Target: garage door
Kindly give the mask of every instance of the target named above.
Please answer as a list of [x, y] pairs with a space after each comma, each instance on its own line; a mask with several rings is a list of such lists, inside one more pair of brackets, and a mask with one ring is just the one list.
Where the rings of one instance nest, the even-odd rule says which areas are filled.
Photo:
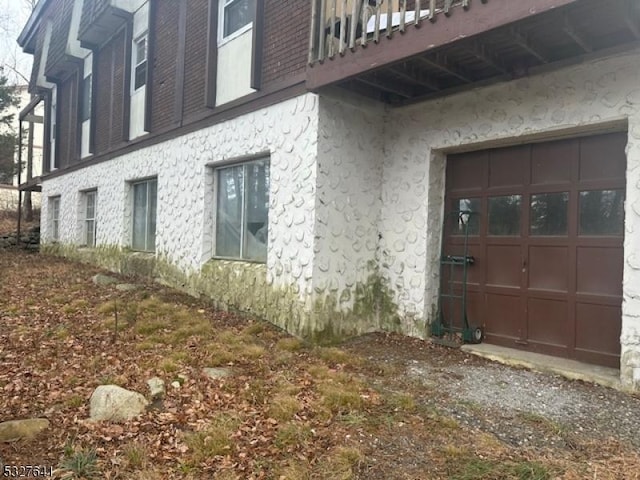
[[[615, 367], [619, 367], [622, 290], [626, 134], [618, 133], [454, 155], [447, 157], [446, 211], [471, 210], [478, 213], [468, 221], [468, 247], [476, 262], [469, 268], [467, 306], [470, 324], [485, 327], [486, 342]], [[456, 219], [446, 227], [443, 248], [445, 254], [462, 254], [464, 226]], [[445, 310], [448, 315], [456, 315], [455, 311]]]

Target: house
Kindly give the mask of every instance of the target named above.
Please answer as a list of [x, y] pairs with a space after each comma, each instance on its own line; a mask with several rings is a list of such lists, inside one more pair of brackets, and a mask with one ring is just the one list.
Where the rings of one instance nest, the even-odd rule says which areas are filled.
[[[484, 329], [485, 342], [619, 368], [622, 383], [640, 389], [640, 8], [637, 1], [563, 0], [366, 0], [41, 0], [18, 39], [23, 49], [35, 57], [30, 91], [45, 103], [45, 175], [21, 187], [43, 189], [42, 242], [45, 250], [124, 272], [142, 273], [230, 307], [251, 311], [293, 333], [320, 340], [382, 329], [426, 338], [438, 317], [441, 253], [459, 255], [465, 241], [474, 263], [468, 267], [466, 306], [470, 322]], [[463, 228], [458, 220], [444, 228], [448, 212], [474, 211]]]
[[[42, 105], [35, 109], [30, 116], [23, 116], [20, 121], [20, 112], [28, 106], [31, 100], [27, 85], [16, 85], [15, 90], [16, 95], [19, 99], [19, 104], [15, 107], [10, 107], [2, 115], [13, 115], [11, 131], [17, 135], [20, 130], [20, 123], [22, 123], [22, 134], [31, 142], [24, 142], [21, 154], [22, 165], [21, 178], [16, 175], [5, 179], [0, 172], [0, 210], [17, 210], [19, 193], [17, 188], [19, 183], [26, 178], [40, 176], [43, 158], [42, 143], [43, 139], [42, 112]], [[39, 196], [35, 195], [32, 200], [34, 206], [39, 206]], [[18, 151], [13, 160], [17, 165], [18, 157]], [[5, 125], [0, 125], [0, 129], [7, 129]], [[27, 172], [27, 164], [30, 165], [31, 170]]]

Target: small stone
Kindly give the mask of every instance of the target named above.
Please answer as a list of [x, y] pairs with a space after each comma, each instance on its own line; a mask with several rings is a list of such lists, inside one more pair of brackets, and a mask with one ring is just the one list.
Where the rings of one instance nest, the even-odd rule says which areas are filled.
[[132, 291], [137, 289], [138, 287], [137, 285], [133, 284], [124, 283], [122, 284], [117, 284], [115, 288], [119, 291]]
[[144, 396], [136, 392], [130, 391], [116, 385], [101, 385], [96, 388], [91, 397], [90, 402], [90, 419], [96, 421], [104, 421], [120, 422], [129, 420], [142, 414], [145, 410], [148, 404]]
[[23, 420], [13, 420], [0, 423], [0, 443], [12, 442], [23, 439], [31, 439], [49, 427], [49, 421], [46, 419], [27, 419]]
[[164, 396], [166, 392], [165, 387], [165, 382], [158, 377], [153, 377], [147, 381], [150, 391], [151, 398], [155, 399], [160, 398]]
[[172, 388], [177, 389], [178, 389], [182, 386], [181, 385], [179, 381], [173, 381], [171, 384]]
[[115, 278], [107, 275], [101, 274], [97, 274], [91, 278], [94, 284], [99, 285], [108, 285], [113, 284], [118, 282], [119, 281]]
[[231, 369], [227, 368], [215, 368], [207, 367], [203, 368], [203, 372], [211, 379], [217, 379], [227, 377], [231, 375], [232, 373]]

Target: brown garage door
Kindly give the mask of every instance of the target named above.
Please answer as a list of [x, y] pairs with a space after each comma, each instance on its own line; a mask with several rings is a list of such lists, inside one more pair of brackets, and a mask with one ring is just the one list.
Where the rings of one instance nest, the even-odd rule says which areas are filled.
[[[448, 157], [446, 203], [448, 212], [462, 209], [477, 211], [478, 215], [469, 222], [469, 250], [476, 260], [469, 270], [467, 308], [470, 324], [485, 327], [486, 342], [616, 367], [619, 367], [622, 289], [625, 155], [626, 134], [618, 133], [454, 155]], [[463, 243], [462, 228], [456, 222], [445, 229], [444, 253], [460, 254]]]

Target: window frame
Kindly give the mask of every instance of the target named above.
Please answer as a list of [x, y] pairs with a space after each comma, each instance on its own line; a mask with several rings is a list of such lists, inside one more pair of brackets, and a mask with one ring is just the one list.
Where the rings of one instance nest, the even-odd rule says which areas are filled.
[[[219, 0], [218, 23], [218, 45], [219, 47], [231, 41], [252, 29], [256, 19], [254, 18], [247, 24], [237, 30], [226, 36], [224, 35], [225, 15], [226, 9], [233, 5], [234, 3], [244, 1], [252, 1], [250, 0]], [[258, 2], [262, 0], [254, 0]]]
[[[133, 39], [132, 44], [131, 67], [131, 93], [132, 95], [146, 87], [147, 83], [148, 58], [149, 36], [147, 30]], [[145, 66], [144, 81], [140, 86], [136, 87], [136, 82], [138, 70], [143, 65]], [[144, 49], [144, 59], [142, 60], [138, 59], [139, 50], [138, 46], [143, 40], [145, 44]]]
[[51, 238], [53, 242], [59, 242], [60, 238], [60, 218], [61, 196], [59, 195], [49, 197], [49, 207], [50, 215], [49, 213], [50, 220], [51, 234]]
[[[83, 192], [84, 213], [83, 224], [83, 235], [84, 245], [88, 247], [96, 247], [97, 217], [97, 189], [87, 191]], [[93, 216], [89, 218], [88, 212], [89, 198], [93, 197]], [[93, 241], [89, 243], [89, 226], [92, 222], [92, 237]]]
[[[213, 166], [214, 174], [214, 207], [213, 216], [214, 220], [213, 225], [213, 253], [212, 258], [222, 260], [235, 261], [249, 263], [266, 264], [268, 255], [269, 237], [270, 188], [271, 184], [271, 159], [269, 154], [249, 157], [244, 159]], [[247, 185], [249, 176], [246, 172], [247, 166], [263, 162], [269, 171], [268, 177], [270, 182], [266, 186], [266, 191], [268, 200], [266, 221], [267, 229], [266, 250], [264, 260], [248, 258], [245, 256], [245, 241], [247, 193]], [[217, 238], [218, 230], [220, 182], [220, 171], [231, 168], [243, 166], [242, 194], [240, 228], [241, 228], [240, 234], [239, 257], [232, 256], [220, 255], [217, 253], [218, 243]]]
[[[143, 179], [137, 180], [130, 182], [131, 194], [131, 234], [130, 241], [131, 249], [138, 252], [155, 253], [156, 249], [157, 215], [157, 195], [158, 177], [150, 177]], [[136, 197], [135, 193], [136, 187], [143, 184], [146, 184], [146, 192], [144, 220], [145, 224], [144, 245], [144, 249], [139, 249], [134, 246], [135, 240], [136, 206]], [[149, 207], [150, 207], [150, 192], [149, 185], [154, 182], [156, 183], [155, 196], [155, 210], [156, 218], [154, 224], [154, 231], [153, 235], [154, 239], [154, 244], [149, 249], [149, 237], [151, 218]]]

